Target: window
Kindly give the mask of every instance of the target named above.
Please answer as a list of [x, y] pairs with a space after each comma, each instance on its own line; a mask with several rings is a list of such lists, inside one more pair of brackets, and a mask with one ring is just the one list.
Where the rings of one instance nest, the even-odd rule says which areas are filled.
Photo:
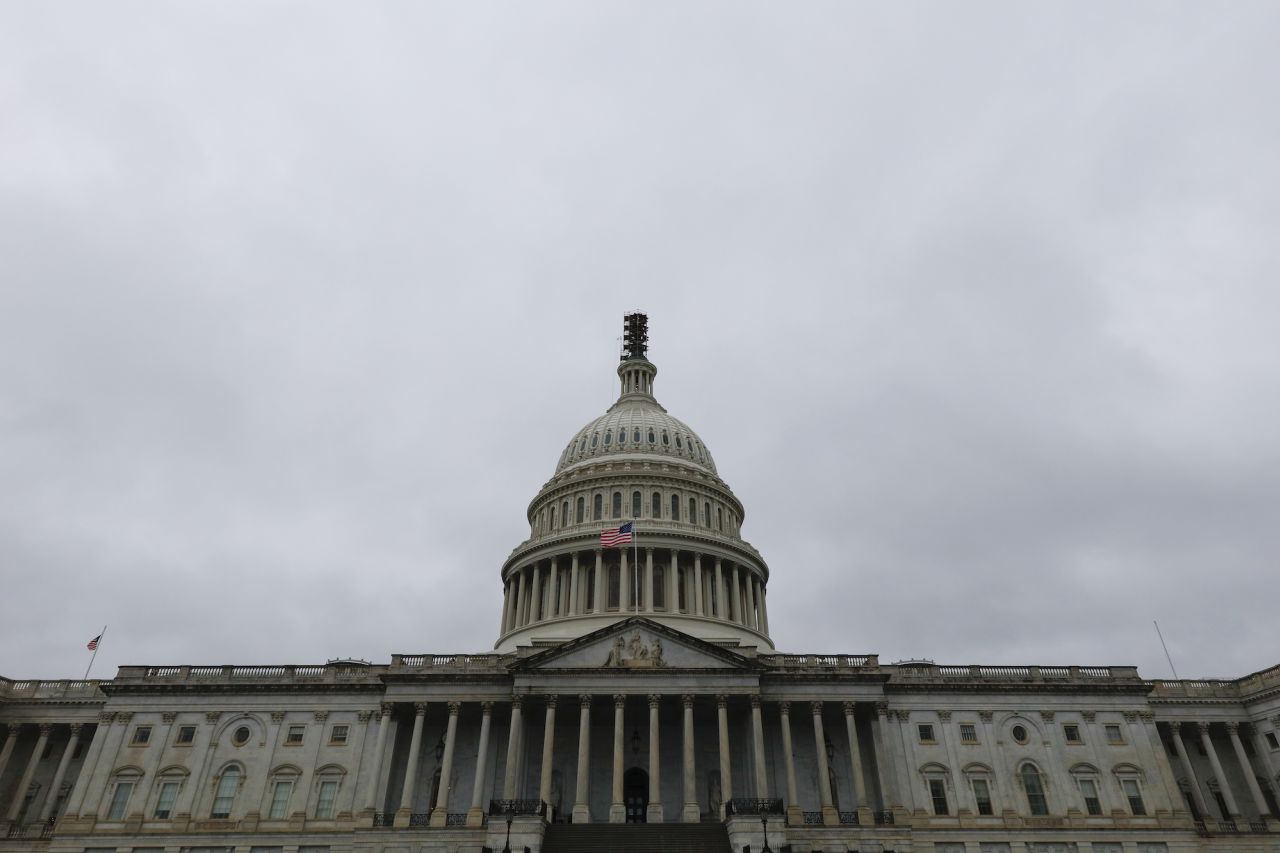
[[130, 745], [138, 746], [142, 745], [146, 745], [150, 742], [152, 728], [151, 726], [137, 726], [134, 730]]
[[1021, 725], [1016, 725], [1012, 727], [1011, 732], [1013, 739], [1020, 744], [1025, 744], [1028, 740], [1028, 734], [1026, 728]]
[[269, 819], [277, 820], [286, 818], [288, 814], [288, 807], [293, 791], [295, 782], [291, 779], [278, 779], [274, 785], [268, 815]]
[[349, 732], [349, 726], [344, 724], [333, 726], [331, 731], [330, 744], [342, 745], [347, 744]]
[[181, 784], [176, 781], [164, 781], [161, 785], [153, 818], [162, 820], [169, 819]]
[[641, 435], [640, 430], [637, 428], [633, 430], [633, 443], [639, 444], [641, 440]]
[[651, 428], [648, 433], [648, 444], [656, 444], [656, 439], [654, 431]]
[[593, 499], [593, 520], [598, 521], [602, 519], [603, 513], [603, 496], [597, 492]]
[[1086, 812], [1090, 815], [1102, 815], [1102, 809], [1095, 780], [1083, 778], [1077, 780], [1079, 789], [1083, 798], [1086, 808]]
[[241, 746], [248, 742], [251, 736], [251, 730], [246, 726], [241, 726], [234, 730], [232, 737], [233, 744], [237, 746]]
[[975, 725], [973, 724], [961, 723], [960, 728], [961, 742], [967, 744], [978, 744]]
[[665, 447], [670, 445], [669, 433], [665, 430], [663, 430], [662, 435], [662, 442]]
[[567, 501], [562, 502], [560, 518], [562, 524], [567, 525], [569, 522], [569, 505]]
[[304, 740], [306, 725], [291, 725], [288, 727], [285, 744], [288, 745], [302, 745]]
[[616, 519], [621, 518], [622, 512], [622, 496], [620, 492], [614, 492], [612, 498], [612, 517]]
[[1067, 724], [1063, 726], [1064, 736], [1067, 743], [1076, 744], [1082, 743], [1078, 725], [1071, 724]]
[[1121, 784], [1122, 790], [1128, 800], [1131, 813], [1136, 816], [1142, 816], [1146, 814], [1145, 807], [1137, 780], [1131, 778], [1121, 779]]
[[711, 511], [709, 502], [704, 502], [704, 527], [711, 528]]
[[[239, 768], [235, 766], [230, 766], [224, 770], [216, 786], [213, 804], [210, 815], [211, 819], [227, 819], [230, 815], [235, 795], [240, 781], [241, 775]], [[291, 734], [293, 728], [303, 728], [301, 727], [291, 727]]]
[[599, 433], [593, 433], [590, 446], [593, 450], [597, 447], [599, 439]]
[[631, 504], [631, 513], [633, 518], [639, 518], [641, 513], [642, 501], [642, 497], [640, 491], [635, 491], [632, 493]]
[[315, 817], [319, 819], [332, 819], [338, 784], [337, 780], [323, 780], [320, 784]]
[[934, 735], [933, 726], [930, 724], [920, 724], [918, 727], [918, 735], [920, 743], [930, 743], [934, 742]]
[[661, 518], [661, 494], [655, 491], [652, 495], [652, 518]]
[[722, 531], [724, 527], [723, 522], [723, 513], [721, 508], [717, 507], [716, 511], [717, 521], [717, 529]]
[[975, 798], [978, 814], [983, 815], [993, 815], [993, 809], [989, 785], [986, 779], [976, 778], [972, 780], [972, 786]]
[[1031, 814], [1035, 816], [1044, 816], [1048, 814], [1047, 803], [1044, 792], [1043, 783], [1039, 772], [1036, 767], [1031, 764], [1024, 764], [1021, 773], [1022, 784], [1027, 798]]
[[132, 795], [135, 785], [133, 778], [126, 779], [122, 778], [117, 780], [108, 811], [107, 820], [114, 821], [124, 820], [128, 803]]
[[1120, 726], [1113, 724], [1109, 724], [1105, 726], [1105, 734], [1108, 743], [1114, 745], [1123, 744], [1124, 742]]
[[1273, 731], [1264, 732], [1268, 747], [1272, 750], [1280, 750], [1280, 739], [1277, 738], [1277, 734]]
[[626, 444], [627, 440], [627, 433], [626, 428], [620, 428], [618, 434], [618, 442], [620, 446]]
[[604, 437], [604, 445], [607, 447], [612, 444], [612, 430], [606, 430]]
[[671, 495], [671, 519], [675, 521], [680, 520], [680, 498], [676, 495]]
[[196, 727], [191, 725], [179, 726], [177, 733], [176, 740], [176, 745], [189, 745], [193, 743], [195, 738]]
[[583, 497], [578, 497], [576, 503], [576, 522], [580, 524], [585, 520], [585, 502]]
[[675, 434], [675, 444], [678, 450], [683, 448], [680, 434]]
[[697, 508], [696, 499], [691, 497], [688, 503], [688, 511], [687, 520], [692, 524], [696, 524], [697, 520]]
[[949, 808], [946, 793], [944, 780], [940, 778], [928, 778], [928, 784], [929, 790], [932, 801], [933, 809], [935, 815], [949, 815]]

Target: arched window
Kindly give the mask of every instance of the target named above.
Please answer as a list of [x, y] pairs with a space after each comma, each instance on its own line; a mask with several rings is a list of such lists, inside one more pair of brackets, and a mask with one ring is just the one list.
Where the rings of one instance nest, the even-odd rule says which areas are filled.
[[680, 501], [679, 496], [673, 494], [671, 497], [671, 519], [675, 521], [680, 520]]
[[723, 511], [721, 507], [717, 507], [716, 511], [717, 523], [717, 530], [723, 531], [724, 527], [723, 520]]
[[661, 494], [655, 491], [652, 495], [652, 517], [656, 519], [661, 518]]
[[269, 788], [270, 802], [268, 813], [268, 819], [277, 820], [287, 819], [290, 815], [290, 806], [300, 774], [299, 768], [291, 766], [284, 766], [273, 770]]
[[687, 518], [690, 523], [696, 524], [697, 518], [697, 514], [696, 499], [690, 496], [688, 506], [688, 513]]
[[619, 429], [618, 436], [618, 441], [619, 445], [625, 445], [627, 441], [627, 432], [625, 427]]
[[642, 503], [642, 497], [640, 491], [634, 491], [632, 495], [632, 507], [631, 512], [633, 518], [639, 518], [641, 513]]
[[1027, 799], [1031, 814], [1035, 816], [1044, 816], [1049, 814], [1041, 775], [1036, 767], [1030, 763], [1025, 763], [1020, 770], [1020, 777]]
[[576, 507], [576, 522], [580, 524], [585, 520], [585, 503], [584, 498], [580, 496], [577, 498]]
[[653, 578], [652, 603], [655, 608], [665, 608], [665, 566], [661, 565], [654, 565]]
[[680, 434], [675, 434], [675, 444], [677, 449], [683, 449], [683, 447]]
[[[124, 821], [128, 813], [128, 806], [135, 790], [140, 783], [143, 775], [141, 769], [134, 767], [129, 767], [117, 771], [112, 780], [112, 785], [107, 815], [107, 821]], [[40, 786], [36, 785], [34, 789], [38, 791]]]
[[569, 505], [568, 501], [562, 501], [561, 514], [562, 524], [567, 525], [569, 522]]
[[317, 819], [331, 820], [334, 816], [337, 796], [346, 771], [336, 765], [327, 765], [316, 772], [314, 816]]
[[593, 520], [598, 521], [602, 519], [603, 513], [603, 496], [598, 493], [594, 496], [593, 503]]
[[621, 517], [622, 513], [622, 496], [620, 492], [614, 492], [612, 499], [612, 517], [616, 519]]
[[549, 528], [552, 530], [556, 529], [556, 509], [553, 504], [550, 508], [550, 523]]
[[606, 430], [604, 437], [604, 444], [606, 447], [611, 445], [612, 441], [612, 430]]
[[670, 438], [668, 433], [665, 429], [662, 432], [662, 442], [664, 446], [670, 446]]
[[710, 529], [711, 527], [711, 510], [709, 502], [704, 502], [704, 526]]
[[656, 444], [656, 439], [654, 429], [650, 429], [648, 433], [648, 444]]
[[608, 568], [607, 607], [611, 609], [618, 609], [620, 606], [620, 595], [621, 587], [620, 568], [618, 564], [611, 564]]
[[235, 765], [230, 765], [223, 770], [217, 781], [210, 815], [211, 819], [224, 819], [229, 818], [233, 807], [235, 796], [240, 785], [242, 776], [240, 768]]
[[638, 427], [633, 432], [633, 443], [638, 445], [641, 440], [641, 433]]
[[170, 820], [173, 816], [174, 805], [178, 794], [186, 781], [188, 774], [184, 767], [171, 766], [161, 771], [157, 778], [155, 790], [156, 794], [156, 803], [153, 812], [153, 818], [159, 820]]

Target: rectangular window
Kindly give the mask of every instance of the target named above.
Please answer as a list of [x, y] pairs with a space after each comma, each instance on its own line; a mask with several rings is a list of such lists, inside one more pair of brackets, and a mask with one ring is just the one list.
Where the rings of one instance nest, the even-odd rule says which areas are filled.
[[176, 744], [181, 745], [190, 745], [195, 740], [196, 727], [191, 725], [179, 726], [176, 739]]
[[134, 782], [119, 781], [116, 785], [111, 801], [107, 819], [113, 821], [124, 820], [127, 806], [134, 787]]
[[304, 742], [305, 729], [305, 725], [292, 725], [288, 728], [285, 745], [300, 745]]
[[336, 725], [332, 728], [330, 742], [332, 744], [344, 744], [348, 741], [349, 725]]
[[961, 742], [967, 744], [978, 744], [975, 725], [962, 723], [960, 727]]
[[149, 743], [151, 735], [151, 726], [137, 726], [134, 730], [130, 745], [145, 745]]
[[928, 782], [934, 813], [936, 815], [949, 815], [949, 810], [944, 781], [938, 778], [930, 778]]
[[989, 785], [985, 779], [974, 779], [972, 783], [978, 814], [983, 815], [993, 815], [993, 810], [990, 794]]
[[1101, 815], [1102, 811], [1096, 785], [1094, 781], [1090, 779], [1079, 779], [1079, 787], [1086, 806], [1086, 810], [1089, 815]]
[[1142, 816], [1146, 814], [1145, 807], [1137, 781], [1133, 779], [1122, 779], [1121, 784], [1123, 792], [1128, 800], [1131, 813], [1136, 816]]
[[1082, 743], [1079, 726], [1072, 724], [1067, 724], [1063, 726], [1066, 743], [1077, 744]]
[[326, 780], [321, 782], [316, 809], [316, 819], [332, 819], [338, 784], [337, 780]]
[[1114, 745], [1123, 744], [1124, 742], [1120, 726], [1113, 724], [1105, 725], [1105, 732], [1108, 743]]
[[287, 815], [288, 804], [292, 794], [294, 782], [290, 780], [280, 780], [275, 783], [269, 811], [269, 819], [284, 819]]
[[1280, 739], [1278, 739], [1277, 734], [1273, 731], [1265, 732], [1265, 736], [1269, 749], [1274, 750], [1280, 750]]
[[934, 735], [933, 726], [930, 724], [918, 724], [918, 735], [920, 743], [930, 743], [934, 742]]
[[169, 781], [161, 783], [157, 804], [154, 815], [155, 818], [163, 820], [171, 817], [173, 805], [177, 795], [179, 787], [179, 783], [175, 781]]

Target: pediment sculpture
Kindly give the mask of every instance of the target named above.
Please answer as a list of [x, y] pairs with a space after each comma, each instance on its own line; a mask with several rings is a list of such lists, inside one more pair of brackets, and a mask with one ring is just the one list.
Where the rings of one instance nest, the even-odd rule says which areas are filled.
[[663, 668], [667, 666], [664, 655], [661, 639], [654, 637], [650, 643], [645, 642], [639, 631], [634, 631], [629, 640], [620, 634], [615, 637], [614, 644], [604, 664], [607, 667], [644, 668]]

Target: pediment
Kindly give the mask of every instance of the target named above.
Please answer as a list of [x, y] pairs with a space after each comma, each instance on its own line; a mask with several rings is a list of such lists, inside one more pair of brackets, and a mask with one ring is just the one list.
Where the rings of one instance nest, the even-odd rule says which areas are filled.
[[527, 671], [572, 669], [611, 670], [629, 673], [652, 672], [658, 673], [676, 670], [752, 670], [757, 667], [750, 658], [642, 617], [633, 617], [527, 658], [517, 664], [518, 668]]

